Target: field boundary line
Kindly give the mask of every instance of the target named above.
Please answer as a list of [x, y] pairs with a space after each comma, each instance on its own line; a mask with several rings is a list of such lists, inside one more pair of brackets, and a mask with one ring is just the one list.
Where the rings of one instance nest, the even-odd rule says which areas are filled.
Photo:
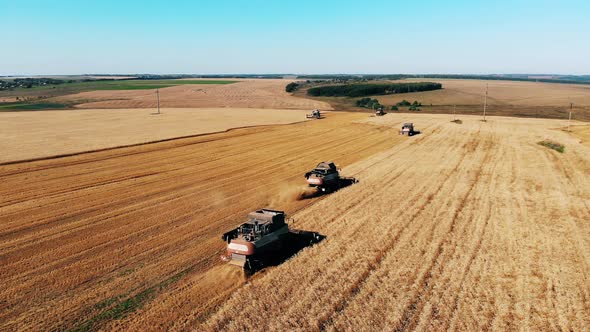
[[[127, 148], [167, 142], [178, 140], [194, 138], [210, 135], [227, 133], [234, 130], [280, 126], [288, 126], [306, 122], [309, 120], [304, 120], [295, 122], [280, 124], [271, 124], [255, 125], [235, 127], [219, 131], [196, 134], [174, 137], [138, 143], [95, 149], [55, 155], [10, 161], [0, 162], [0, 166], [5, 166], [9, 165], [22, 164], [32, 162], [50, 160], [63, 158], [82, 155]], [[210, 141], [205, 141], [187, 144], [185, 145], [198, 144], [213, 141], [215, 140], [208, 140]], [[144, 152], [138, 152], [139, 154]]]

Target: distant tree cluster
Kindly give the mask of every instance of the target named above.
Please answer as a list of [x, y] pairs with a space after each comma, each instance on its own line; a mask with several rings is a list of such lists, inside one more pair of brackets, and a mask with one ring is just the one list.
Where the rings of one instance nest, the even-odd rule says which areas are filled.
[[373, 99], [366, 97], [368, 98], [362, 98], [356, 101], [356, 106], [359, 107], [374, 109], [376, 109], [382, 106], [377, 99]]
[[408, 110], [413, 111], [420, 111], [420, 107], [423, 105], [421, 103], [415, 100], [412, 104], [408, 101], [404, 99], [396, 104], [397, 105], [392, 107], [409, 107]]
[[513, 74], [491, 75], [468, 75], [446, 74], [431, 74], [419, 75], [397, 74], [382, 74], [360, 75], [335, 75], [329, 74], [327, 75], [308, 75], [296, 76], [299, 78], [304, 79], [335, 80], [352, 82], [351, 81], [361, 82], [374, 81], [390, 80], [430, 78], [443, 79], [463, 79], [486, 80], [526, 81], [535, 82], [561, 83], [574, 84], [590, 84], [590, 75], [549, 75], [549, 77], [538, 77], [528, 74]]
[[74, 82], [74, 80], [61, 80], [49, 78], [15, 78], [17, 79], [0, 80], [0, 90], [11, 90], [17, 88], [30, 88], [40, 86], [51, 85], [55, 85]]
[[293, 92], [299, 88], [299, 84], [295, 82], [290, 82], [292, 83], [287, 84], [285, 90], [289, 93]]
[[441, 89], [443, 84], [430, 82], [417, 82], [415, 83], [401, 83], [379, 84], [355, 84], [335, 85], [321, 86], [308, 89], [307, 93], [312, 96], [331, 96], [354, 97], [360, 97], [374, 95], [378, 95], [402, 93], [426, 91]]

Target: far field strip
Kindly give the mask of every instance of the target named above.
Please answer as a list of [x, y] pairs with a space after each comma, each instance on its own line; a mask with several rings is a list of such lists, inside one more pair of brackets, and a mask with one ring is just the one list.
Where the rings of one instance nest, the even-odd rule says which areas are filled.
[[[40, 97], [44, 98], [89, 91], [114, 90], [136, 90], [155, 89], [175, 86], [180, 85], [216, 85], [236, 83], [240, 80], [201, 79], [156, 79], [152, 80], [132, 79], [104, 79], [102, 80], [83, 81], [50, 85], [35, 86], [28, 88], [19, 88], [8, 90], [0, 90], [0, 98], [5, 99], [12, 96], [20, 96], [21, 101], [30, 97], [33, 102]], [[0, 104], [0, 109], [7, 109], [9, 105]]]
[[161, 108], [161, 114], [156, 114], [156, 109], [95, 109], [68, 111], [18, 112], [0, 113], [0, 163], [62, 155], [155, 141], [185, 136], [217, 132], [239, 127], [262, 125], [292, 123], [306, 120], [305, 115], [309, 110], [283, 110], [239, 108]]

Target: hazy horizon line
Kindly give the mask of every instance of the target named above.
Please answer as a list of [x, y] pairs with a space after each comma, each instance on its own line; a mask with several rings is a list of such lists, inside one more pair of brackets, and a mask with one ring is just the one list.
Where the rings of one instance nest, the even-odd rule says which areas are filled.
[[250, 73], [167, 73], [152, 73], [147, 72], [143, 73], [88, 73], [66, 74], [56, 74], [58, 73], [49, 74], [45, 73], [41, 74], [1, 74], [0, 77], [32, 77], [55, 76], [138, 76], [142, 75], [165, 76], [172, 76], [176, 75], [189, 76], [271, 76], [309, 76], [313, 75], [322, 76], [326, 76], [330, 75], [335, 76], [388, 76], [399, 75], [418, 76], [441, 75], [474, 76], [505, 76], [509, 75], [518, 76], [577, 76], [581, 77], [586, 76], [590, 76], [590, 73], [586, 74], [552, 73], [465, 73], [382, 73], [349, 73], [345, 72], [331, 73]]

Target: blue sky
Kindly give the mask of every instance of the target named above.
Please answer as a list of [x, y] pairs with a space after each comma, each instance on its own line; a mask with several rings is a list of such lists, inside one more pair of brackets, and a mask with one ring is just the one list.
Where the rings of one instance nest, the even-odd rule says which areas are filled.
[[108, 0], [48, 1], [0, 0], [0, 75], [107, 73], [375, 73], [457, 73], [461, 74], [516, 73], [590, 74], [590, 1], [340, 1], [259, 1], [255, 0], [181, 1], [112, 1]]

